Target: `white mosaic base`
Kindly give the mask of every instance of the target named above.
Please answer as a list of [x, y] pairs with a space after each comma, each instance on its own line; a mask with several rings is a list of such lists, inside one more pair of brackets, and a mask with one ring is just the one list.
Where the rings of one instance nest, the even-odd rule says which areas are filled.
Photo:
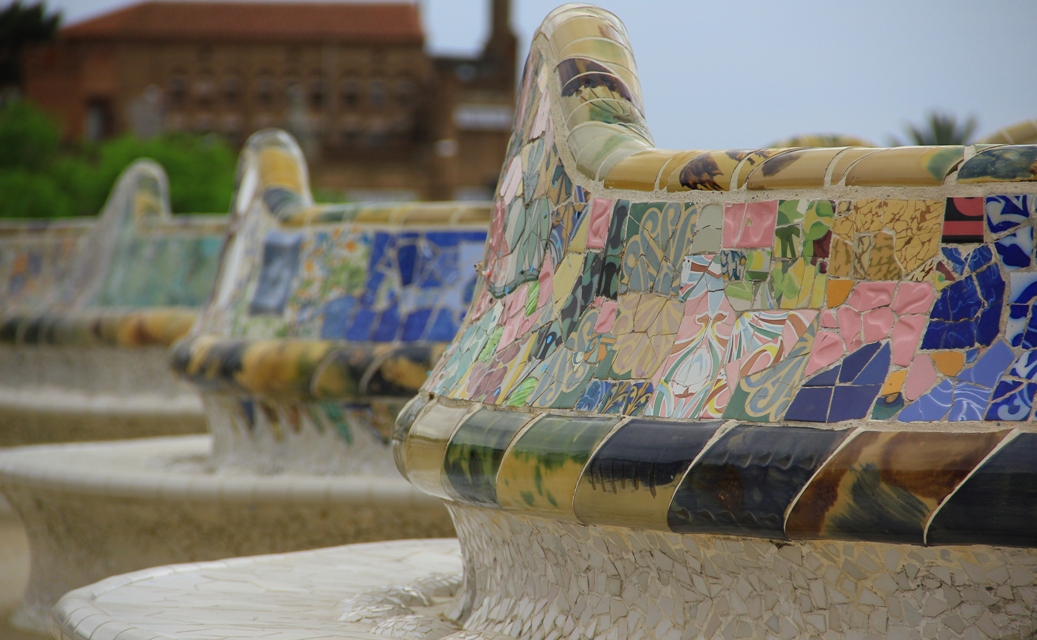
[[0, 351], [0, 447], [55, 442], [85, 441], [202, 433], [206, 432], [206, 420], [201, 400], [193, 387], [173, 377], [168, 365], [167, 349], [158, 347], [134, 349], [95, 347], [5, 346]]
[[453, 574], [455, 588], [462, 563], [456, 539], [359, 544], [313, 551], [155, 568], [112, 578], [67, 594], [54, 609], [52, 634], [59, 640], [156, 640], [160, 639], [201, 640], [260, 638], [267, 640], [317, 640], [329, 639], [384, 640], [386, 633], [398, 638], [491, 639], [481, 634], [461, 634], [426, 607], [430, 615], [418, 615], [402, 604], [396, 608], [401, 614], [347, 622], [339, 619], [359, 598], [373, 604], [399, 594], [401, 584], [433, 607], [447, 605], [453, 589], [444, 589], [436, 574]]
[[265, 475], [212, 469], [208, 457], [212, 444], [208, 435], [96, 443], [39, 446], [0, 451], [0, 488], [27, 528], [32, 558], [29, 585], [13, 621], [20, 627], [45, 631], [49, 626], [49, 609], [65, 592], [112, 575], [163, 564], [297, 550], [364, 541], [453, 535], [451, 521], [441, 502], [415, 490], [401, 478], [305, 475], [300, 473]]
[[1037, 550], [975, 546], [930, 548], [904, 545], [813, 541], [778, 543], [763, 540], [705, 535], [683, 535], [566, 523], [450, 504], [465, 561], [465, 583], [459, 604], [466, 629], [495, 631], [530, 640], [582, 637], [612, 640], [708, 638], [765, 638], [938, 639], [1031, 638], [1037, 630]]

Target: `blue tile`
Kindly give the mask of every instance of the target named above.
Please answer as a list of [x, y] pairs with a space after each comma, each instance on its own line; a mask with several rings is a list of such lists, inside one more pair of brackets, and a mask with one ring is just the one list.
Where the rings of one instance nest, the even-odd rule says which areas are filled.
[[1015, 362], [1009, 373], [1014, 376], [1030, 380], [1037, 380], [1037, 351], [1028, 351], [1020, 355]]
[[873, 357], [865, 368], [853, 380], [853, 385], [872, 385], [876, 384], [881, 385], [884, 381], [887, 375], [891, 358], [891, 350], [888, 343], [883, 343], [881, 348], [877, 354]]
[[1015, 347], [1021, 346], [1025, 332], [1031, 309], [1030, 305], [1020, 304], [1009, 304], [1009, 317], [1005, 327], [1005, 336], [1011, 345]]
[[971, 382], [987, 388], [992, 388], [1001, 376], [1016, 358], [1011, 348], [1002, 341], [998, 341], [981, 355], [975, 365], [964, 370], [956, 376], [958, 380]]
[[1010, 302], [1017, 304], [1028, 304], [1037, 298], [1037, 272], [1014, 272], [1010, 274], [1010, 289], [1011, 291]]
[[931, 320], [928, 324], [922, 343], [922, 349], [964, 349], [976, 345], [976, 330], [973, 322], [945, 322], [937, 320]]
[[904, 397], [902, 393], [896, 393], [888, 396], [878, 398], [872, 412], [872, 419], [885, 421], [893, 418], [904, 406]]
[[1020, 196], [990, 196], [986, 197], [985, 210], [988, 228], [992, 233], [998, 233], [1009, 230], [1026, 222], [1029, 216], [1029, 203], [1026, 195]]
[[960, 382], [954, 385], [952, 406], [948, 416], [948, 421], [974, 421], [983, 420], [992, 392], [991, 388], [986, 388], [967, 383]]
[[1018, 229], [1014, 232], [999, 239], [994, 243], [1001, 262], [1008, 271], [1031, 266], [1034, 247], [1033, 228], [1028, 226]]
[[414, 278], [415, 264], [417, 260], [417, 248], [413, 243], [397, 247], [397, 256], [398, 272], [403, 286], [407, 286], [411, 284]]
[[881, 343], [876, 342], [865, 344], [843, 359], [841, 372], [839, 376], [839, 382], [843, 383], [853, 381], [856, 376], [865, 368], [874, 355], [881, 347]]
[[597, 379], [592, 379], [588, 384], [574, 409], [581, 411], [596, 411], [602, 406], [604, 401], [611, 393], [611, 389], [614, 383]]
[[1022, 337], [1021, 346], [1025, 349], [1037, 349], [1037, 314], [1032, 313], [1027, 324], [1026, 329]]
[[916, 400], [901, 411], [898, 420], [902, 422], [931, 421], [942, 420], [949, 412], [952, 402], [953, 383], [949, 380], [943, 380], [933, 389]]
[[459, 327], [458, 323], [454, 319], [451, 309], [442, 306], [435, 314], [434, 318], [427, 332], [426, 339], [432, 341], [448, 342], [452, 340]]
[[867, 385], [861, 386], [855, 385], [839, 386], [835, 387], [828, 419], [829, 422], [860, 419], [867, 417], [872, 406], [881, 388], [880, 385]]
[[407, 341], [413, 341], [422, 339], [426, 327], [431, 316], [431, 309], [426, 308], [412, 310], [405, 318], [403, 327], [402, 340]]
[[804, 387], [799, 390], [786, 412], [785, 419], [793, 421], [828, 422], [828, 413], [832, 395], [832, 387]]
[[841, 369], [841, 365], [836, 365], [835, 367], [827, 371], [817, 374], [803, 384], [804, 387], [827, 386], [833, 386], [837, 383], [839, 374]]
[[1007, 380], [999, 382], [993, 393], [994, 399], [985, 415], [985, 420], [1025, 421], [1029, 419], [1032, 410], [1035, 394], [1037, 394], [1037, 384], [1013, 380]]
[[261, 268], [256, 289], [249, 306], [249, 314], [278, 314], [282, 313], [291, 290], [291, 286], [297, 271], [303, 235], [299, 233], [288, 234], [271, 230], [264, 239]]
[[946, 262], [957, 276], [963, 275], [965, 267], [965, 259], [962, 254], [960, 249], [956, 247], [943, 246], [942, 249], [942, 253]]
[[373, 340], [377, 342], [388, 342], [396, 340], [400, 320], [398, 304], [394, 299], [389, 305], [379, 316], [378, 320], [375, 325], [374, 331]]
[[368, 308], [359, 308], [353, 318], [352, 322], [347, 328], [346, 339], [352, 341], [370, 341], [371, 329], [377, 314], [372, 310]]
[[981, 245], [972, 251], [969, 256], [967, 265], [968, 271], [975, 273], [985, 266], [989, 264], [993, 261], [993, 252], [988, 245]]
[[352, 296], [343, 296], [328, 301], [325, 305], [321, 334], [321, 339], [347, 339], [347, 329], [351, 323], [352, 315], [356, 307], [356, 299]]

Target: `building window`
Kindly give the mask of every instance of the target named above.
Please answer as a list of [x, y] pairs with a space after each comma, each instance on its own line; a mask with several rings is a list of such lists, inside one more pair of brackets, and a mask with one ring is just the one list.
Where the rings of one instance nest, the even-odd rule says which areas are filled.
[[302, 88], [299, 82], [294, 79], [285, 80], [285, 97], [286, 103], [290, 109], [304, 108], [304, 103], [305, 97], [302, 92]]
[[195, 83], [194, 92], [200, 106], [205, 107], [210, 107], [213, 96], [213, 81], [210, 75], [204, 74], [199, 77]]
[[98, 141], [106, 138], [111, 135], [113, 122], [111, 101], [105, 98], [92, 98], [88, 101], [85, 120], [85, 136], [87, 140], [94, 141]]
[[260, 72], [255, 81], [255, 91], [256, 99], [262, 106], [271, 106], [273, 102], [273, 80], [268, 72]]
[[359, 83], [351, 79], [346, 79], [342, 81], [341, 90], [342, 102], [345, 108], [350, 109], [354, 109], [358, 106], [360, 96]]
[[369, 97], [371, 105], [376, 108], [384, 107], [386, 100], [386, 82], [379, 80], [370, 82]]
[[231, 106], [235, 106], [240, 102], [241, 86], [241, 82], [239, 77], [235, 75], [230, 75], [225, 78], [223, 82], [223, 96], [226, 103]]
[[405, 79], [397, 81], [395, 91], [398, 104], [403, 107], [406, 107], [410, 105], [412, 101], [414, 93], [414, 83], [410, 80]]
[[186, 99], [186, 80], [180, 75], [172, 77], [169, 81], [169, 87], [168, 91], [169, 95], [170, 103], [173, 107], [179, 107], [183, 105]]
[[325, 96], [324, 84], [322, 80], [312, 80], [309, 87], [309, 97], [310, 105], [313, 110], [321, 110], [324, 105], [324, 94]]

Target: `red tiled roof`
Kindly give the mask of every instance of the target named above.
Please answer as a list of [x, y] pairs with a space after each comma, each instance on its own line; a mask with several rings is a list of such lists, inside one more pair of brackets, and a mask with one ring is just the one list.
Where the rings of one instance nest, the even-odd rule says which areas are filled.
[[159, 0], [140, 3], [74, 24], [62, 30], [63, 37], [73, 39], [118, 38], [160, 40], [213, 39], [220, 40], [285, 41], [334, 40], [363, 43], [420, 44], [424, 41], [417, 5], [406, 3], [223, 2], [208, 2]]

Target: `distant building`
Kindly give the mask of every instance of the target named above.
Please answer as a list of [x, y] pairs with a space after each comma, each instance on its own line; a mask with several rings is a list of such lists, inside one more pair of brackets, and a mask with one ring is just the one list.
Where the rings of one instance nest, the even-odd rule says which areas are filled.
[[256, 129], [275, 126], [295, 132], [311, 161], [315, 185], [350, 192], [357, 198], [408, 198], [441, 199], [488, 197], [504, 155], [511, 124], [515, 88], [516, 40], [509, 23], [510, 1], [492, 0], [490, 35], [480, 56], [470, 59], [432, 57], [424, 50], [424, 34], [416, 4], [221, 2], [146, 1], [63, 28], [56, 43], [30, 51], [25, 58], [25, 94], [59, 118], [67, 138], [101, 139], [131, 131], [146, 137], [163, 130], [216, 133], [238, 146]]

